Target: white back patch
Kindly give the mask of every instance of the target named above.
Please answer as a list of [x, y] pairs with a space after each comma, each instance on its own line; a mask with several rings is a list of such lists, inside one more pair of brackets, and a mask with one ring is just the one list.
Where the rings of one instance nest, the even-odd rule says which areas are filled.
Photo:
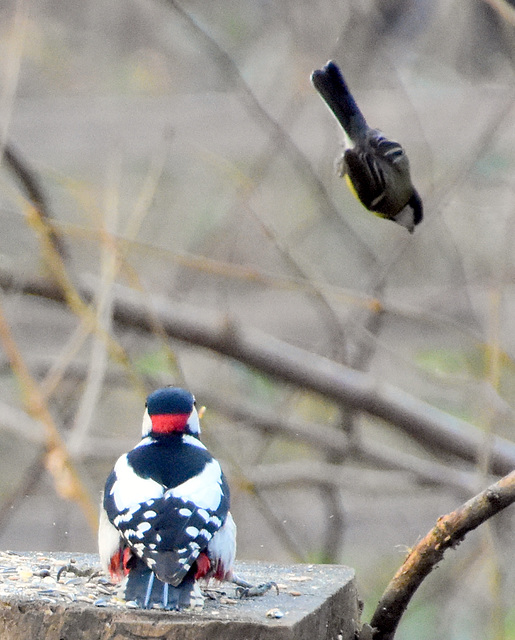
[[184, 436], [183, 434], [183, 442], [189, 445], [197, 447], [201, 449], [207, 450], [204, 444], [197, 438], [189, 434], [185, 434]]
[[219, 463], [214, 459], [207, 463], [202, 472], [174, 488], [168, 490], [165, 494], [177, 498], [181, 498], [185, 500], [193, 502], [199, 508], [215, 511], [219, 506], [222, 496], [221, 480], [222, 474]]
[[122, 511], [134, 505], [138, 505], [152, 499], [161, 498], [164, 492], [163, 486], [151, 479], [143, 478], [137, 475], [128, 463], [127, 453], [119, 458], [114, 468], [116, 479], [111, 490], [117, 510]]

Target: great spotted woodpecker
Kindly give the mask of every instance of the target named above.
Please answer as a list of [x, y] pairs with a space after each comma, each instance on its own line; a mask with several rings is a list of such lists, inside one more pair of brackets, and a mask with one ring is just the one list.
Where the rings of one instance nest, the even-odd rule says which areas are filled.
[[142, 440], [134, 449], [119, 458], [106, 482], [99, 526], [99, 549], [102, 566], [115, 583], [125, 579], [124, 596], [127, 601], [135, 601], [141, 608], [152, 608], [155, 604], [169, 610], [202, 605], [203, 599], [196, 579], [214, 577], [221, 580], [232, 580], [236, 547], [236, 527], [229, 510], [229, 488], [219, 463], [213, 458], [199, 439], [200, 425], [193, 395], [184, 389], [168, 387], [153, 392], [147, 399], [142, 428]]

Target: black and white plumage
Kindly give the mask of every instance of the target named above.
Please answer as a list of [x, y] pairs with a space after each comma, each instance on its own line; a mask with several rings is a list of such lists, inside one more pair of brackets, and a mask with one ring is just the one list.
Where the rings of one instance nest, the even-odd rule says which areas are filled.
[[99, 531], [99, 551], [102, 565], [116, 582], [126, 576], [124, 599], [134, 601], [144, 609], [157, 605], [167, 609], [178, 609], [202, 604], [202, 598], [195, 580], [213, 576], [218, 579], [231, 579], [236, 547], [236, 528], [229, 510], [230, 499], [229, 488], [220, 466], [199, 439], [200, 425], [193, 395], [184, 389], [169, 387], [155, 391], [148, 397], [143, 422], [143, 438], [135, 448], [119, 458], [106, 482]]
[[385, 136], [380, 130], [370, 128], [350, 91], [338, 66], [331, 60], [324, 67], [313, 72], [311, 78], [313, 84], [344, 130], [345, 136], [345, 151], [338, 163], [339, 174], [346, 179], [351, 190], [363, 205], [378, 216], [395, 222], [406, 228], [411, 234], [423, 218], [423, 203], [412, 182], [408, 157], [401, 145]]

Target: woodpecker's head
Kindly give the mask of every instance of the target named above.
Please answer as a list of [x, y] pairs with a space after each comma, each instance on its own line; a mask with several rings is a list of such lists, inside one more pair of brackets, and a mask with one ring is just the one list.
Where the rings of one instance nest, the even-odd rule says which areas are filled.
[[175, 433], [184, 433], [196, 436], [200, 435], [200, 428], [199, 417], [196, 409], [194, 396], [188, 391], [177, 387], [166, 387], [155, 391], [148, 396], [146, 403], [146, 410], [143, 418], [142, 433], [143, 437], [148, 435], [159, 436]]

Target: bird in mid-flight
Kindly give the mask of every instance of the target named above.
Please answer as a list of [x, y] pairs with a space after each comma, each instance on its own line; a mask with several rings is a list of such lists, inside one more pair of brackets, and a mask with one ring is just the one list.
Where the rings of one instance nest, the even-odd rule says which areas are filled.
[[370, 128], [355, 101], [338, 66], [330, 60], [322, 69], [313, 71], [311, 78], [313, 84], [335, 116], [345, 132], [346, 148], [339, 164], [341, 176], [345, 176], [352, 192], [365, 207], [380, 217], [396, 222], [406, 228], [411, 234], [416, 226], [423, 220], [423, 207], [421, 198], [412, 183], [408, 157], [400, 144], [387, 138], [380, 130]]

